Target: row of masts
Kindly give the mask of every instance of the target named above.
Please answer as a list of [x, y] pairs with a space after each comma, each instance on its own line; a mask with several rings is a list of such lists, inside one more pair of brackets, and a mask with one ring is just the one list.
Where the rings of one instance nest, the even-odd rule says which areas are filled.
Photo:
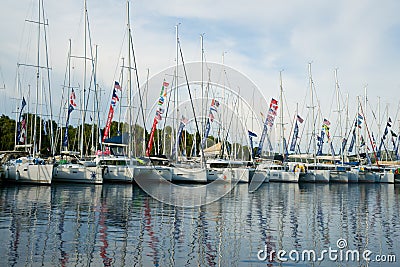
[[[358, 95], [356, 104], [357, 108], [356, 114], [362, 117], [362, 128], [355, 120], [349, 128], [349, 106], [348, 93], [344, 105], [343, 102], [338, 80], [338, 69], [334, 69], [335, 87], [335, 98], [332, 99], [332, 104], [336, 103], [336, 109], [334, 111], [337, 115], [335, 126], [335, 134], [328, 137], [329, 152], [323, 155], [332, 155], [332, 161], [338, 161], [342, 164], [348, 161], [350, 150], [347, 150], [346, 143], [347, 142], [353, 128], [356, 133], [356, 150], [354, 154], [357, 158], [358, 163], [362, 160], [359, 154], [371, 154], [366, 156], [373, 158], [378, 166], [380, 157], [376, 142], [382, 141], [384, 147], [385, 133], [381, 139], [380, 134], [376, 135], [378, 137], [375, 142], [371, 127], [367, 119], [376, 118], [372, 110], [373, 117], [368, 118], [368, 106], [367, 89], [365, 85], [364, 89], [365, 91], [364, 102], [362, 102], [362, 97]], [[320, 122], [328, 121], [322, 115], [321, 107], [317, 97], [311, 70], [311, 62], [308, 66], [309, 76], [309, 87], [310, 97], [307, 116], [308, 126], [303, 127], [308, 129], [306, 136], [306, 142], [305, 151], [301, 152], [299, 146], [295, 154], [304, 154], [309, 155], [309, 159], [313, 159], [315, 165], [318, 161], [319, 149], [320, 144], [317, 145], [317, 141], [323, 134], [319, 135], [317, 130]], [[280, 82], [280, 105], [280, 122], [278, 123], [279, 139], [277, 152], [283, 156], [287, 161], [289, 142], [285, 138], [285, 125], [284, 106], [284, 100], [282, 80], [282, 70], [279, 74]], [[333, 139], [339, 137], [341, 142], [339, 145], [339, 153], [334, 152]], [[378, 107], [378, 131], [381, 131], [380, 112], [380, 101]], [[385, 146], [386, 153], [385, 158], [392, 160], [398, 160], [398, 155], [395, 159], [389, 154]], [[296, 116], [299, 114], [297, 102], [295, 112], [294, 121], [297, 125]], [[298, 138], [293, 135], [294, 124], [293, 122], [289, 138]], [[344, 111], [346, 119], [343, 121]], [[392, 130], [392, 137], [396, 137]], [[390, 139], [387, 138], [386, 147]], [[345, 125], [345, 129], [343, 132], [343, 125]], [[362, 143], [363, 138], [366, 143]], [[317, 98], [317, 104], [314, 102]], [[391, 118], [386, 114], [389, 120]]]
[[[71, 40], [69, 41], [68, 64], [68, 83], [66, 87], [70, 91], [73, 87], [71, 84], [71, 58], [82, 58], [84, 63], [83, 78], [81, 93], [81, 123], [79, 143], [80, 157], [84, 158], [84, 128], [88, 110], [87, 108], [89, 96], [86, 76], [88, 69], [87, 63], [90, 62], [92, 70], [92, 79], [94, 86], [95, 98], [92, 102], [93, 121], [92, 125], [91, 144], [92, 148], [101, 145], [99, 127], [97, 127], [97, 135], [95, 132], [95, 124], [100, 125], [98, 84], [96, 80], [97, 58], [97, 45], [95, 52], [93, 52], [90, 35], [87, 5], [86, 0], [84, 2], [84, 50], [83, 57], [80, 57], [71, 55]], [[136, 71], [136, 84], [138, 91], [139, 105], [138, 109], [141, 114], [143, 122], [143, 140], [146, 141], [145, 108], [142, 106], [145, 98], [144, 93], [140, 92], [139, 80], [133, 46], [129, 12], [129, 1], [127, 1], [127, 24], [128, 46], [127, 52], [128, 56], [128, 66], [125, 66], [125, 59], [122, 60], [122, 69], [127, 69], [128, 73], [127, 82], [127, 104], [128, 110], [127, 114], [128, 132], [129, 139], [128, 142], [127, 155], [131, 157], [136, 154], [136, 147], [131, 145], [137, 143], [136, 136], [133, 131], [134, 124], [132, 70]], [[42, 15], [43, 0], [39, 0], [39, 19], [35, 23], [39, 24], [37, 62], [36, 97], [35, 113], [33, 135], [33, 156], [37, 152], [36, 147], [41, 145], [36, 142], [37, 130], [36, 121], [38, 116], [39, 88], [45, 86], [40, 81], [40, 70], [45, 69], [49, 79], [49, 75], [50, 68], [48, 67], [47, 44], [45, 45], [46, 57], [46, 68], [40, 65], [40, 39], [41, 25], [44, 29], [44, 38], [46, 42], [46, 32], [45, 28], [48, 24], [44, 17], [44, 11]], [[178, 90], [179, 86], [179, 57], [183, 58], [179, 38], [179, 23], [176, 26], [176, 66], [174, 74], [174, 102], [176, 106], [173, 116], [177, 122], [173, 124], [173, 132], [177, 132], [182, 112], [179, 108], [180, 95]], [[314, 159], [316, 156], [317, 147], [316, 116], [315, 91], [311, 71], [311, 62], [309, 65], [309, 78], [311, 98], [311, 106], [307, 107], [312, 110], [311, 127], [312, 131], [310, 139], [312, 143]], [[204, 34], [200, 34], [201, 60], [201, 118], [206, 118], [205, 114], [207, 109], [203, 99], [208, 99], [208, 91], [204, 85], [204, 49], [203, 42]], [[284, 154], [285, 146], [287, 150], [287, 142], [285, 141], [283, 97], [282, 72], [280, 72], [280, 91], [281, 107], [280, 112], [281, 124], [280, 136], [282, 144], [280, 153]], [[339, 116], [339, 135], [343, 138], [342, 119], [340, 114], [342, 110], [340, 98], [339, 86], [336, 68], [335, 73], [335, 81], [336, 97], [338, 106], [337, 109]], [[202, 120], [199, 126], [196, 130], [203, 138], [206, 123]], [[55, 155], [55, 144], [53, 138], [53, 126], [50, 124], [51, 138], [51, 153]], [[175, 151], [179, 152], [178, 142], [174, 141], [175, 135], [173, 134], [170, 142], [175, 144]], [[222, 127], [222, 140], [227, 134], [226, 129]], [[48, 82], [49, 97], [51, 98], [51, 93], [50, 82]], [[223, 98], [225, 98], [225, 80], [224, 78], [223, 93]], [[197, 139], [194, 142], [194, 151], [197, 151]], [[87, 39], [89, 39], [90, 52], [88, 53], [87, 49], [88, 43]], [[123, 71], [121, 71], [121, 83], [124, 80]], [[50, 100], [50, 118], [52, 118], [52, 109]], [[60, 131], [61, 141], [63, 136], [61, 126]], [[343, 163], [345, 155], [342, 152], [341, 156]], [[18, 66], [29, 66], [25, 64], [18, 64]], [[118, 123], [118, 132], [120, 132], [120, 123]], [[164, 153], [166, 147], [164, 137]], [[145, 142], [143, 142], [143, 152], [145, 147]], [[178, 154], [174, 159], [178, 161]], [[298, 113], [298, 107], [296, 107], [296, 113]], [[365, 103], [365, 110], [368, 105]], [[40, 128], [38, 132], [43, 132]], [[367, 131], [366, 126], [363, 130]], [[121, 104], [119, 108], [121, 113]], [[366, 114], [366, 110], [362, 112]]]

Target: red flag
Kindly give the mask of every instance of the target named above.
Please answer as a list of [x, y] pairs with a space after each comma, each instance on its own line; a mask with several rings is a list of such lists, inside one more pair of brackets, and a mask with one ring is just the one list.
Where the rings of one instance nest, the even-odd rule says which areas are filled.
[[77, 106], [75, 102], [76, 98], [76, 96], [73, 88], [72, 87], [70, 98], [70, 104], [74, 107], [76, 107]]
[[110, 107], [108, 115], [106, 124], [103, 137], [102, 140], [104, 143], [104, 140], [108, 137], [110, 129], [113, 116], [114, 112], [113, 106], [111, 104]]
[[297, 115], [297, 120], [299, 123], [303, 123], [304, 119], [299, 116], [301, 115]]
[[331, 122], [330, 124], [330, 121], [325, 118], [324, 117], [323, 124], [324, 125], [330, 126]]
[[153, 123], [151, 131], [149, 140], [146, 150], [146, 155], [147, 157], [150, 156], [151, 151], [153, 146], [153, 142], [155, 130], [158, 122], [159, 121], [155, 118], [153, 122]]

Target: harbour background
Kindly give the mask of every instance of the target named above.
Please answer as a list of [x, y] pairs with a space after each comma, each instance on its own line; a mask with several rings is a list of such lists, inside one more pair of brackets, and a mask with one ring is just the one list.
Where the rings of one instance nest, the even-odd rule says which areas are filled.
[[[266, 183], [253, 193], [249, 193], [247, 184], [239, 184], [228, 194], [216, 202], [196, 208], [180, 208], [164, 204], [150, 197], [136, 185], [125, 184], [84, 185], [55, 183], [50, 186], [12, 185], [0, 185], [0, 259], [0, 265], [5, 266], [196, 266], [288, 266], [296, 265], [345, 266], [365, 266], [367, 262], [332, 262], [327, 258], [322, 262], [296, 262], [260, 261], [257, 256], [258, 251], [267, 247], [274, 250], [314, 250], [318, 252], [331, 247], [335, 250], [337, 240], [346, 239], [348, 249], [371, 250], [374, 254], [400, 256], [400, 245], [397, 241], [400, 237], [400, 186], [392, 184], [344, 184]], [[379, 263], [370, 262], [368, 266], [395, 266], [396, 263]]]

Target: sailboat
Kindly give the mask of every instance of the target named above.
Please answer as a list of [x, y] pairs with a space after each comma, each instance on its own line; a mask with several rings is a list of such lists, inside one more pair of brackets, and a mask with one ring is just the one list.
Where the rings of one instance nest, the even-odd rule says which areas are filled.
[[[280, 124], [280, 134], [281, 148], [280, 155], [275, 155], [273, 161], [269, 160], [269, 161], [264, 160], [259, 166], [259, 168], [267, 170], [268, 176], [270, 182], [292, 182], [297, 183], [299, 180], [301, 168], [296, 168], [297, 164], [292, 162], [287, 162], [288, 158], [287, 145], [284, 134], [283, 111], [283, 95], [282, 76], [282, 72], [280, 72], [280, 99], [281, 103], [280, 116], [281, 121]], [[267, 134], [267, 129], [268, 125], [271, 129], [278, 107], [278, 101], [272, 98], [265, 123], [258, 149], [257, 154], [260, 155], [262, 149], [263, 141]]]
[[[65, 149], [60, 152], [60, 159], [56, 164], [53, 174], [54, 181], [61, 182], [86, 183], [93, 184], [101, 184], [103, 180], [101, 169], [97, 169], [95, 162], [91, 161], [86, 161], [83, 156], [84, 131], [85, 121], [86, 78], [87, 60], [87, 33], [88, 19], [87, 2], [85, 0], [84, 5], [85, 28], [84, 37], [84, 67], [83, 82], [81, 107], [82, 123], [80, 134], [80, 153], [72, 152], [68, 150], [68, 131], [69, 121], [71, 113], [78, 105], [75, 103], [76, 97], [74, 90], [70, 84], [70, 72], [68, 72], [68, 89], [71, 89], [67, 106], [67, 116], [65, 133], [63, 137], [62, 147]], [[70, 42], [68, 58], [68, 70], [71, 66], [71, 42]], [[91, 58], [92, 66], [93, 68], [93, 58]]]
[[214, 117], [213, 112], [216, 113], [219, 106], [219, 102], [215, 99], [212, 99], [208, 117], [207, 119], [206, 126], [202, 142], [201, 143], [201, 148], [205, 148], [203, 151], [205, 155], [209, 155], [206, 159], [207, 171], [207, 180], [210, 181], [217, 181], [215, 180], [234, 182], [241, 182], [248, 183], [250, 179], [254, 173], [254, 171], [247, 167], [248, 162], [236, 159], [227, 153], [226, 149], [223, 149], [223, 143], [226, 143], [226, 140], [225, 140], [207, 148], [205, 147], [211, 126], [212, 121], [213, 123]]
[[[146, 158], [145, 160], [135, 157], [138, 155], [133, 155], [132, 147], [136, 145], [133, 140], [135, 137], [132, 130], [133, 122], [133, 104], [132, 69], [135, 69], [137, 81], [138, 82], [138, 76], [135, 55], [133, 48], [130, 21], [129, 0], [126, 0], [126, 6], [127, 12], [128, 66], [122, 66], [128, 70], [127, 89], [127, 122], [126, 126], [128, 129], [124, 128], [125, 132], [121, 133], [117, 136], [109, 137], [110, 129], [114, 114], [115, 107], [120, 100], [122, 93], [122, 88], [118, 81], [115, 81], [105, 128], [102, 138], [102, 146], [107, 148], [103, 151], [97, 151], [95, 160], [97, 169], [101, 171], [104, 181], [113, 182], [125, 182], [132, 183], [136, 177], [143, 176], [143, 174], [152, 174], [148, 177], [162, 178], [167, 180], [171, 180], [171, 172], [167, 167], [161, 166], [151, 166]], [[140, 109], [144, 118], [140, 87], [137, 83], [139, 89]], [[165, 93], [169, 84], [164, 82], [160, 98], [165, 97], [163, 94], [165, 86]], [[123, 78], [123, 71], [121, 71], [121, 81]], [[161, 112], [156, 116], [161, 118]], [[134, 65], [132, 67], [132, 57]], [[148, 145], [152, 144], [152, 140]], [[147, 150], [151, 151], [151, 147]]]
[[190, 161], [180, 156], [179, 146], [183, 129], [184, 129], [187, 123], [187, 119], [183, 116], [176, 134], [175, 145], [172, 156], [175, 157], [175, 161], [170, 163], [171, 169], [170, 167], [172, 177], [172, 181], [179, 182], [190, 182], [203, 183], [207, 182], [207, 170], [203, 167], [204, 160], [200, 163], [195, 161]]
[[[127, 46], [128, 54], [128, 66], [124, 66], [124, 59], [121, 74], [121, 83], [123, 80], [123, 69], [127, 67], [128, 73], [127, 86], [126, 90], [128, 108], [127, 113], [128, 123], [128, 133], [120, 133], [118, 123], [118, 136], [110, 137], [111, 125], [116, 110], [116, 106], [122, 99], [122, 95], [123, 89], [119, 82], [115, 80], [111, 97], [110, 104], [103, 135], [102, 138], [102, 146], [104, 151], [97, 151], [95, 160], [96, 164], [101, 171], [104, 181], [111, 182], [125, 182], [132, 183], [134, 179], [134, 176], [143, 163], [142, 161], [132, 157], [132, 73], [132, 67], [131, 63], [132, 59], [131, 55], [132, 51], [132, 40], [129, 14], [130, 16], [129, 5], [129, 1], [126, 1], [127, 27], [127, 38], [128, 42]], [[121, 111], [121, 107], [122, 103], [120, 103], [120, 113]]]
[[[221, 117], [220, 121], [224, 121], [223, 115], [221, 115], [220, 104], [221, 99], [217, 99], [215, 96], [209, 100], [210, 83], [208, 83], [205, 91], [203, 79], [204, 63], [203, 34], [200, 35], [201, 45], [201, 114], [208, 114], [204, 116], [205, 120], [203, 124], [201, 137], [200, 148], [205, 161], [207, 181], [210, 182], [217, 181], [238, 182], [249, 182], [249, 170], [248, 170], [245, 162], [239, 161], [231, 158], [231, 155], [228, 155], [226, 148], [225, 150], [229, 129], [227, 130], [226, 138], [220, 141], [218, 138], [217, 143], [207, 148], [207, 142], [213, 125], [217, 123], [214, 120], [216, 116]], [[238, 99], [235, 95], [235, 103], [233, 109], [237, 108]], [[223, 90], [224, 100], [226, 91], [224, 85]], [[210, 102], [209, 107], [207, 102], [205, 105], [205, 99]], [[196, 145], [196, 140], [194, 140], [194, 145]], [[227, 73], [223, 73], [224, 77]], [[195, 133], [193, 137], [197, 137]]]
[[[179, 114], [179, 108], [176, 108], [175, 117], [177, 125], [175, 139], [175, 143], [172, 149], [171, 161], [168, 167], [171, 173], [172, 181], [181, 182], [207, 183], [207, 168], [205, 162], [203, 150], [201, 147], [200, 151], [201, 157], [200, 162], [187, 160], [180, 155], [180, 141], [184, 129], [188, 123], [188, 119], [184, 116]], [[183, 71], [184, 71], [188, 93], [193, 115], [197, 134], [199, 129], [194, 107], [193, 100], [190, 88], [185, 65], [183, 58], [183, 55], [180, 43], [178, 29], [178, 25], [176, 25], [176, 61], [175, 78], [174, 103], [175, 107], [179, 107], [179, 85], [178, 83], [179, 53], [181, 58]]]
[[[311, 135], [313, 147], [313, 152], [312, 157], [308, 158], [314, 162], [308, 162], [305, 167], [307, 172], [301, 174], [300, 181], [305, 182], [329, 182], [330, 176], [330, 172], [331, 166], [323, 165], [317, 162], [317, 144], [316, 142], [317, 136], [315, 128], [315, 121], [316, 117], [315, 115], [314, 96], [314, 87], [311, 70], [311, 63], [309, 63], [309, 77], [311, 104], [312, 113], [311, 117], [311, 121], [312, 133]], [[322, 146], [323, 139], [320, 137], [319, 141], [319, 145]]]
[[118, 81], [115, 81], [112, 93], [109, 110], [102, 140], [102, 144], [107, 146], [105, 151], [98, 151], [95, 158], [96, 164], [102, 171], [102, 176], [104, 181], [117, 182], [133, 182], [133, 175], [132, 171], [133, 163], [136, 163], [133, 165], [139, 165], [137, 160], [134, 161], [124, 155], [119, 155], [114, 152], [111, 156], [111, 151], [112, 147], [120, 147], [126, 148], [127, 146], [123, 141], [123, 135], [115, 136], [117, 137], [108, 138], [110, 130], [112, 120], [114, 115], [114, 111], [118, 102], [120, 101], [120, 97], [117, 92], [120, 92], [122, 95], [122, 89]]
[[[366, 142], [364, 137], [366, 137], [369, 132], [366, 119], [367, 110], [363, 109], [361, 102], [359, 98], [357, 98], [358, 106], [358, 112], [356, 116], [355, 128], [357, 132], [357, 136], [356, 141], [357, 139], [356, 153], [358, 158], [359, 164], [357, 168], [358, 172], [358, 183], [374, 183], [378, 181], [379, 177], [376, 172], [380, 167], [372, 166], [369, 154], [368, 153], [368, 146]], [[365, 107], [367, 107], [367, 91], [365, 87]], [[364, 130], [364, 134], [360, 133], [362, 128]], [[355, 137], [355, 131], [354, 133], [354, 139]], [[374, 151], [374, 156], [375, 155], [375, 149]]]
[[[348, 183], [349, 181], [349, 175], [351, 175], [351, 167], [347, 165], [344, 165], [344, 150], [343, 152], [341, 148], [340, 151], [340, 158], [341, 156], [340, 164], [335, 163], [334, 165], [334, 169], [330, 171], [330, 182], [335, 182]], [[335, 80], [336, 96], [338, 112], [338, 123], [340, 130], [340, 137], [343, 137], [342, 128], [341, 111], [339, 85], [337, 75], [337, 69], [335, 69]], [[329, 142], [331, 148], [332, 158], [334, 162], [335, 160], [335, 153], [333, 149], [332, 139], [330, 139]], [[329, 131], [329, 126], [325, 126], [326, 131]]]
[[[38, 144], [37, 139], [37, 135], [41, 136], [42, 124], [40, 124], [39, 133], [37, 127], [37, 121], [42, 122], [43, 113], [38, 119], [39, 91], [41, 91], [41, 95], [43, 95], [44, 85], [43, 79], [47, 79], [48, 89], [50, 92], [50, 80], [47, 49], [47, 35], [46, 26], [48, 26], [47, 20], [44, 16], [43, 7], [43, 1], [38, 1], [38, 21], [28, 21], [38, 24], [38, 35], [37, 60], [36, 65], [18, 63], [18, 67], [34, 67], [36, 70], [36, 97], [34, 121], [33, 123], [34, 130], [32, 138], [33, 140], [33, 145], [25, 145], [26, 139], [23, 131], [26, 130], [26, 125], [24, 125], [23, 112], [23, 107], [27, 104], [24, 97], [22, 100], [21, 109], [19, 113], [19, 120], [17, 121], [16, 142], [15, 149], [23, 147], [24, 148], [32, 147], [32, 151], [31, 155], [7, 162], [4, 167], [6, 174], [7, 181], [11, 181], [15, 182], [24, 183], [51, 184], [52, 179], [53, 165], [51, 157], [47, 160], [39, 157], [40, 155], [39, 151], [41, 143], [41, 137]], [[44, 40], [45, 58], [46, 66], [41, 66], [41, 33], [44, 34]], [[51, 146], [53, 145], [52, 132], [52, 124], [51, 127], [51, 139], [50, 137]], [[50, 102], [50, 121], [52, 121], [51, 112], [51, 99]], [[17, 83], [19, 87], [19, 78]]]

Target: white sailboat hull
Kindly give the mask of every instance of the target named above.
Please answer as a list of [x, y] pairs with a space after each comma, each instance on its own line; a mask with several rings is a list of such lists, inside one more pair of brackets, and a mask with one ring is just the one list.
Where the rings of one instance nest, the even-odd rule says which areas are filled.
[[207, 172], [207, 180], [210, 182], [218, 180], [227, 180], [226, 174], [225, 176], [224, 174], [224, 170], [226, 169], [208, 169]]
[[251, 170], [250, 171], [251, 179], [250, 179], [251, 181], [260, 182], [268, 183], [270, 179], [269, 174], [267, 170], [259, 169], [253, 169]]
[[172, 177], [172, 181], [181, 182], [187, 182], [206, 183], [207, 181], [207, 173], [205, 169], [199, 168], [185, 168], [181, 167], [177, 168], [178, 167], [174, 167], [172, 168], [171, 169]]
[[[207, 172], [207, 179], [209, 182], [218, 180], [225, 181], [241, 182], [245, 183], [249, 183], [251, 174], [251, 170], [248, 168], [221, 168], [219, 169], [208, 169]], [[265, 179], [265, 175], [264, 177], [263, 181]], [[266, 171], [265, 174], [266, 176]]]
[[348, 182], [351, 183], [357, 183], [359, 179], [359, 171], [357, 169], [353, 169], [349, 171], [348, 172]]
[[233, 179], [236, 181], [245, 183], [249, 183], [250, 179], [250, 172], [249, 168], [234, 168], [232, 169], [233, 173]]
[[299, 181], [302, 182], [311, 182], [324, 183], [328, 183], [330, 180], [330, 171], [328, 170], [309, 170], [305, 173], [301, 173], [300, 176]]
[[55, 167], [53, 174], [53, 182], [66, 182], [77, 183], [98, 184], [102, 184], [103, 182], [102, 172], [101, 168], [95, 167], [90, 167], [77, 164], [63, 164]]
[[97, 168], [101, 168], [102, 175], [104, 183], [105, 182], [125, 182], [130, 183], [133, 181], [133, 177], [132, 168], [131, 168], [127, 166], [114, 166], [110, 165], [108, 166], [100, 167], [100, 166]]
[[7, 172], [5, 180], [13, 182], [23, 183], [46, 184], [51, 184], [52, 180], [53, 164], [33, 165], [35, 164], [26, 164], [22, 163], [24, 164], [20, 164], [5, 166], [5, 172]]
[[312, 170], [311, 172], [313, 173], [315, 178], [315, 182], [319, 182], [326, 183], [330, 181], [330, 171], [328, 170]]
[[382, 183], [394, 183], [394, 173], [391, 171], [384, 171], [384, 172], [379, 174], [380, 178], [379, 182]]
[[147, 177], [153, 177], [154, 179], [172, 181], [172, 175], [171, 168], [167, 167], [157, 166], [134, 166], [133, 169], [133, 177], [146, 173], [147, 174], [151, 174], [151, 175]]
[[282, 181], [285, 182], [298, 182], [300, 174], [300, 172], [294, 172], [285, 171], [281, 172]]
[[346, 171], [335, 170], [331, 170], [330, 173], [330, 182], [347, 183], [349, 182], [348, 176], [348, 172]]
[[358, 182], [361, 183], [374, 183], [378, 180], [377, 176], [374, 172], [370, 171], [360, 171], [359, 173], [359, 177]]
[[270, 174], [269, 179], [270, 182], [299, 182], [300, 172], [294, 172], [279, 170], [270, 170]]
[[315, 175], [313, 173], [309, 172], [305, 173], [301, 173], [299, 178], [299, 182], [315, 182]]

